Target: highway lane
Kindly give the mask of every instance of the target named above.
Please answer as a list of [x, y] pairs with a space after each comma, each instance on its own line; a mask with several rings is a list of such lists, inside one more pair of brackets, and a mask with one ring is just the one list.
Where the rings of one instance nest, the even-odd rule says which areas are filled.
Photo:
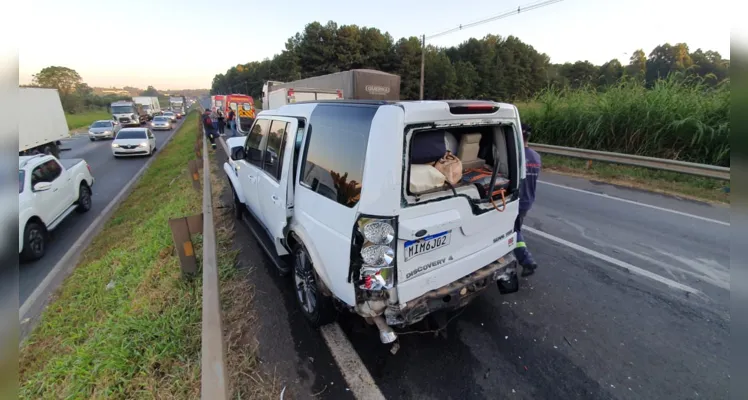
[[[502, 296], [494, 289], [467, 308], [450, 323], [446, 338], [435, 338], [433, 334], [401, 334], [401, 351], [392, 357], [378, 342], [376, 331], [349, 316], [340, 323], [386, 398], [587, 398], [591, 399], [690, 398], [726, 398], [729, 384], [729, 277], [728, 226], [541, 183], [536, 204], [527, 219], [527, 225], [698, 290], [703, 296], [690, 295], [642, 275], [627, 272], [610, 263], [529, 232], [525, 238], [541, 269], [533, 276], [523, 280], [519, 293]], [[545, 173], [543, 181], [602, 193], [729, 222], [727, 209]], [[414, 329], [426, 330], [423, 323]]]
[[[86, 135], [78, 135], [64, 141], [62, 147], [70, 150], [61, 152], [61, 158], [82, 158], [87, 161], [96, 180], [92, 190], [93, 207], [90, 211], [84, 214], [75, 213], [68, 217], [52, 232], [46, 255], [42, 259], [29, 263], [20, 264], [19, 285], [20, 305], [24, 302], [71, 246], [103, 210], [122, 188], [137, 172], [149, 158], [145, 157], [115, 159], [111, 153], [110, 140], [104, 140], [91, 142]], [[184, 119], [180, 119], [173, 131], [154, 131], [159, 151], [168, 137], [180, 127]]]

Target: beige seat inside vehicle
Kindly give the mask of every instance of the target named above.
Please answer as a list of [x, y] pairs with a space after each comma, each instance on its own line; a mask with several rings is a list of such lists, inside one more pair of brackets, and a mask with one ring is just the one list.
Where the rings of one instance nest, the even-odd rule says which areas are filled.
[[485, 164], [485, 160], [478, 158], [478, 153], [480, 148], [481, 134], [479, 133], [473, 133], [469, 134], [465, 134], [461, 135], [459, 144], [457, 157], [459, 158], [462, 163], [464, 170], [481, 167]]

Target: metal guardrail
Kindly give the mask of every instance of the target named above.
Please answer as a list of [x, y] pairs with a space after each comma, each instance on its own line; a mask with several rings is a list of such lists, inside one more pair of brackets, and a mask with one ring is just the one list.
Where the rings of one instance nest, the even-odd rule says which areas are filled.
[[[229, 389], [225, 359], [226, 359], [226, 350], [223, 336], [222, 313], [220, 301], [219, 280], [217, 261], [215, 228], [213, 218], [212, 195], [209, 153], [200, 118], [198, 118], [199, 130], [202, 140], [203, 178], [203, 285], [202, 299], [201, 396], [203, 400], [228, 400]], [[202, 105], [198, 105], [198, 109], [202, 112]]]
[[681, 173], [704, 177], [726, 180], [730, 181], [730, 168], [696, 163], [626, 154], [583, 149], [565, 147], [545, 144], [529, 143], [529, 146], [538, 152], [569, 157], [613, 163]]

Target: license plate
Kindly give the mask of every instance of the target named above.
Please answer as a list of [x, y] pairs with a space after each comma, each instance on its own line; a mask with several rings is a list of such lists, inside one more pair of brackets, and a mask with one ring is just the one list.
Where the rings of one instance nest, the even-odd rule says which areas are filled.
[[418, 240], [408, 241], [404, 244], [404, 259], [407, 261], [415, 257], [435, 250], [443, 247], [449, 245], [451, 236], [451, 230], [443, 232], [425, 237]]

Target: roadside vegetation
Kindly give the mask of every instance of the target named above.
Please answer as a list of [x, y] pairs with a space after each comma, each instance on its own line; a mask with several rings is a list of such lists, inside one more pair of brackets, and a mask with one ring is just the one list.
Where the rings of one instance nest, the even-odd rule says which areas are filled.
[[725, 166], [730, 166], [730, 86], [728, 80], [713, 88], [699, 83], [672, 76], [665, 80], [657, 80], [651, 89], [634, 80], [625, 80], [603, 91], [590, 87], [575, 89], [551, 89], [543, 91], [527, 104], [521, 104], [520, 111], [523, 121], [532, 124], [534, 130], [533, 141], [539, 143], [687, 161], [706, 164]]
[[100, 109], [98, 110], [92, 110], [84, 112], [73, 114], [67, 114], [65, 115], [68, 125], [68, 129], [72, 131], [76, 129], [88, 127], [92, 123], [97, 120], [104, 120], [111, 119], [111, 114], [105, 109]]
[[199, 398], [200, 357], [201, 285], [199, 280], [191, 282], [181, 279], [179, 261], [174, 253], [168, 218], [200, 213], [202, 197], [192, 188], [187, 172], [187, 161], [194, 158], [193, 146], [197, 127], [196, 114], [192, 113], [170, 144], [157, 153], [157, 158], [129, 196], [83, 254], [79, 265], [61, 286], [20, 352], [20, 399], [54, 398]]
[[[78, 266], [62, 285], [20, 351], [20, 399], [50, 398], [177, 399], [199, 398], [200, 388], [201, 307], [201, 277], [189, 281], [181, 278], [180, 265], [174, 250], [167, 219], [201, 213], [201, 195], [192, 188], [187, 169], [187, 162], [194, 157], [194, 142], [197, 131], [197, 113], [192, 112], [169, 145], [157, 153], [155, 160], [136, 187], [84, 253]], [[220, 199], [225, 184], [214, 164], [212, 171], [215, 222], [225, 336], [227, 343], [227, 366], [233, 398], [266, 399], [278, 397], [278, 383], [260, 371], [252, 325], [257, 323], [252, 310], [253, 287], [247, 279], [248, 270], [235, 268], [238, 251], [232, 250], [233, 221], [230, 205], [222, 205]], [[194, 237], [196, 255], [201, 256], [201, 236]]]
[[[257, 354], [258, 343], [254, 336], [258, 322], [253, 307], [255, 288], [250, 282], [248, 276], [251, 271], [248, 267], [237, 268], [237, 259], [239, 251], [232, 248], [235, 221], [232, 202], [224, 205], [220, 195], [225, 191], [226, 181], [220, 166], [215, 162], [215, 157], [211, 157], [213, 200], [216, 229], [217, 250], [224, 331], [227, 353], [226, 363], [230, 379], [231, 398], [242, 399], [277, 399], [281, 389], [277, 380], [262, 370]], [[218, 151], [224, 151], [219, 147]]]

